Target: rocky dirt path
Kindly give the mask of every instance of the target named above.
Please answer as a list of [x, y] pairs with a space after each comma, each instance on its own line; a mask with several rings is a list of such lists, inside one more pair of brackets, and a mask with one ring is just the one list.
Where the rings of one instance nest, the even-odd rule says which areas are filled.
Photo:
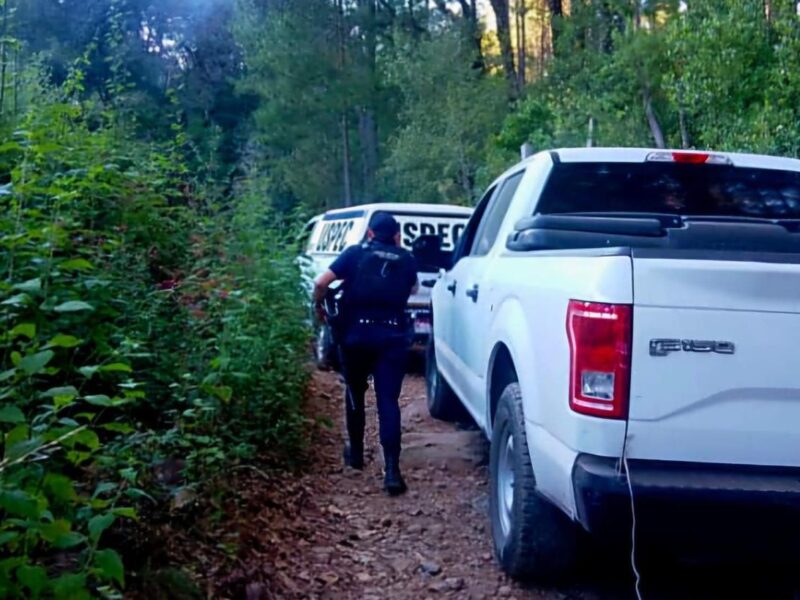
[[[362, 472], [342, 468], [342, 387], [335, 373], [316, 373], [311, 390], [308, 414], [317, 421], [305, 472], [290, 476], [274, 476], [255, 470], [232, 475], [230, 500], [220, 509], [227, 517], [214, 526], [214, 512], [195, 522], [195, 530], [202, 532], [210, 552], [192, 562], [200, 563], [208, 597], [295, 600], [305, 599], [422, 600], [444, 598], [471, 600], [498, 598], [525, 600], [610, 600], [635, 598], [627, 556], [610, 557], [604, 547], [593, 549], [581, 578], [563, 587], [523, 587], [502, 575], [493, 558], [487, 516], [487, 446], [480, 433], [430, 419], [426, 410], [423, 378], [411, 375], [407, 377], [401, 398], [404, 428], [403, 470], [410, 489], [402, 498], [388, 498], [381, 491], [382, 475], [373, 398], [369, 398], [367, 468]], [[790, 598], [798, 600], [795, 575], [789, 575], [789, 585], [773, 590], [774, 578], [747, 565], [742, 569], [700, 567], [682, 571], [670, 565], [645, 576], [644, 598]], [[198, 546], [181, 542], [183, 550]]]
[[[493, 558], [487, 524], [487, 494], [486, 445], [480, 433], [430, 419], [425, 405], [424, 382], [420, 376], [408, 376], [401, 398], [404, 428], [403, 469], [410, 491], [400, 498], [389, 498], [382, 493], [382, 461], [380, 457], [373, 400], [369, 400], [367, 465], [363, 473], [341, 467], [342, 421], [340, 417], [342, 388], [335, 373], [318, 373], [314, 385], [314, 406], [322, 420], [330, 420], [330, 429], [319, 434], [307, 474], [288, 484], [296, 489], [285, 507], [266, 506], [254, 520], [263, 524], [266, 539], [260, 543], [265, 555], [260, 568], [269, 568], [271, 582], [245, 585], [248, 598], [348, 598], [368, 600], [444, 598], [474, 599], [503, 598], [531, 599], [610, 598], [615, 594], [579, 588], [558, 590], [524, 589], [502, 575]], [[255, 563], [250, 556], [244, 563], [250, 574], [239, 572], [236, 579], [261, 579], [261, 574], [252, 572]], [[288, 524], [274, 529], [280, 521]]]

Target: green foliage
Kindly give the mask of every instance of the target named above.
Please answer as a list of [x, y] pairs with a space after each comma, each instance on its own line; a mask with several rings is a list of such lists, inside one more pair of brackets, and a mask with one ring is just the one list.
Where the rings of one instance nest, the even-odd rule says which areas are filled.
[[495, 133], [508, 109], [502, 80], [484, 70], [475, 39], [475, 25], [451, 11], [453, 3], [404, 0], [337, 2], [333, 0], [302, 0], [268, 3], [253, 0], [239, 0], [235, 32], [243, 49], [247, 70], [237, 85], [240, 92], [258, 100], [253, 116], [253, 142], [250, 159], [269, 171], [268, 196], [273, 206], [285, 212], [302, 207], [316, 212], [350, 203], [372, 202], [378, 199], [403, 202], [421, 201], [471, 203], [476, 195], [476, 179], [489, 133]]
[[[132, 420], [131, 407], [135, 400], [128, 391], [140, 385], [132, 365], [138, 358], [127, 343], [125, 321], [127, 299], [122, 293], [125, 274], [114, 269], [115, 254], [127, 241], [120, 227], [132, 213], [153, 209], [145, 204], [135, 207], [140, 191], [155, 188], [146, 176], [130, 168], [139, 158], [120, 142], [121, 131], [89, 124], [83, 116], [92, 111], [56, 94], [39, 97], [39, 107], [27, 115], [0, 158], [8, 182], [0, 202], [4, 216], [0, 222], [0, 317], [5, 333], [0, 339], [3, 453], [0, 463], [0, 529], [6, 558], [0, 564], [0, 594], [6, 597], [34, 596], [83, 597], [90, 588], [105, 595], [113, 591], [104, 581], [123, 582], [120, 569], [109, 560], [97, 562], [96, 556], [110, 556], [111, 550], [99, 550], [102, 532], [112, 523], [118, 511], [135, 518], [132, 494], [138, 481], [134, 475], [92, 496], [89, 486], [100, 477], [112, 482], [133, 457], [117, 451], [120, 443], [119, 426]], [[124, 284], [146, 294], [147, 281], [128, 281]], [[67, 556], [68, 567], [56, 568], [53, 562], [57, 555]], [[98, 377], [86, 377], [90, 365], [96, 365]], [[100, 394], [109, 399], [105, 405], [94, 401]]]
[[257, 2], [241, 1], [235, 32], [244, 49], [248, 70], [238, 85], [240, 92], [258, 97], [258, 106], [254, 113], [255, 139], [260, 145], [259, 155], [269, 165], [273, 200], [278, 207], [288, 208], [297, 201], [309, 206], [337, 206], [342, 202], [341, 169], [342, 142], [339, 134], [343, 117], [352, 101], [354, 82], [353, 73], [344, 67], [342, 55], [347, 48], [340, 48], [337, 14], [331, 3], [314, 0], [299, 0], [264, 11]]
[[508, 118], [489, 155], [496, 165], [516, 159], [512, 152], [527, 140], [539, 149], [556, 146], [585, 146], [590, 137], [589, 122], [593, 120], [592, 143], [598, 146], [654, 146], [656, 138], [645, 108], [648, 101], [667, 145], [798, 156], [800, 133], [800, 82], [797, 78], [800, 56], [800, 18], [790, 2], [775, 2], [770, 20], [766, 18], [764, 2], [756, 0], [696, 0], [683, 12], [675, 2], [651, 2], [643, 6], [641, 27], [636, 27], [629, 3], [609, 3], [605, 14], [580, 7], [561, 23], [558, 47], [546, 77], [532, 85], [518, 110]]
[[264, 212], [260, 198], [246, 189], [224, 204], [190, 172], [187, 163], [194, 156], [178, 123], [167, 141], [143, 141], [124, 110], [84, 98], [84, 73], [77, 68], [61, 88], [37, 82], [26, 113], [0, 123], [9, 132], [0, 152], [0, 431], [3, 446], [0, 471], [0, 597], [119, 597], [125, 585], [125, 547], [115, 545], [114, 531], [122, 521], [136, 520], [140, 503], [165, 500], [173, 490], [158, 481], [156, 468], [167, 459], [186, 466], [168, 486], [200, 484], [224, 467], [279, 447], [284, 456], [294, 455], [301, 442], [300, 404], [307, 376], [303, 366], [307, 341], [304, 303], [292, 248], [272, 214]]
[[390, 142], [390, 153], [382, 173], [386, 196], [395, 196], [402, 190], [402, 200], [420, 202], [447, 202], [471, 206], [481, 193], [476, 178], [484, 160], [486, 143], [490, 135], [498, 129], [507, 109], [505, 84], [502, 79], [486, 75], [473, 66], [474, 50], [471, 41], [462, 31], [447, 29], [413, 45], [402, 46], [392, 66], [391, 80], [402, 93], [404, 99], [399, 128]]

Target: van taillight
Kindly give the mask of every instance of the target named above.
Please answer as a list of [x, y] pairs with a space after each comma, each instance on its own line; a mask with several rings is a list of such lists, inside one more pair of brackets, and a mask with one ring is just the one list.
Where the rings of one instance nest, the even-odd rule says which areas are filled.
[[622, 419], [627, 417], [630, 377], [632, 317], [632, 307], [627, 305], [595, 303], [571, 300], [568, 307], [567, 320], [567, 331], [570, 348], [570, 407], [577, 413], [607, 418]]

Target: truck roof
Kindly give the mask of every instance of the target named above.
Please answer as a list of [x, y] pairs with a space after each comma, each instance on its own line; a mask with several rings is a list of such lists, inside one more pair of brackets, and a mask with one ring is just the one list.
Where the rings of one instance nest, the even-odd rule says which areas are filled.
[[331, 215], [356, 211], [370, 212], [376, 210], [381, 210], [389, 212], [413, 212], [443, 214], [455, 214], [459, 215], [470, 216], [473, 210], [473, 208], [454, 205], [429, 203], [370, 203], [329, 210], [322, 214]]
[[524, 160], [519, 164], [526, 164], [532, 161], [538, 156], [547, 153], [557, 157], [562, 162], [644, 162], [651, 153], [676, 154], [708, 154], [728, 158], [734, 166], [756, 168], [796, 171], [800, 171], [800, 160], [796, 159], [756, 154], [726, 152], [671, 149], [641, 148], [597, 147], [595, 148], [562, 148], [540, 152]]

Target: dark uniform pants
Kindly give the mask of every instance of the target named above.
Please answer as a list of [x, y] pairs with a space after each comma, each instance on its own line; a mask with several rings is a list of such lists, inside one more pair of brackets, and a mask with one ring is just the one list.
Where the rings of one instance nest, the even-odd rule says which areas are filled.
[[347, 387], [346, 396], [346, 423], [351, 444], [357, 447], [363, 444], [365, 421], [365, 394], [368, 388], [368, 376], [373, 375], [379, 418], [380, 441], [383, 448], [385, 457], [399, 457], [401, 444], [401, 421], [398, 401], [406, 369], [407, 345], [404, 340], [395, 339], [372, 343], [347, 344], [342, 346], [342, 370]]

